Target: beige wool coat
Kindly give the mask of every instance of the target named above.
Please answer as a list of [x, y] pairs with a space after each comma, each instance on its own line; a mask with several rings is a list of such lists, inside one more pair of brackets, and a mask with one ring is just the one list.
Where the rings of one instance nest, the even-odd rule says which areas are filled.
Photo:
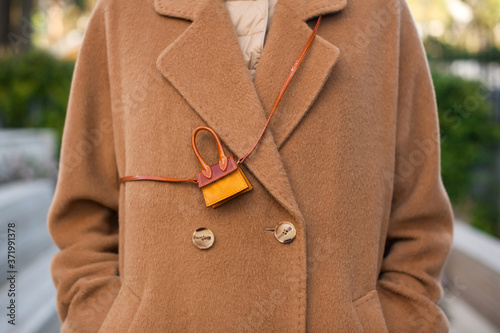
[[[48, 218], [49, 232], [60, 250], [51, 261], [51, 272], [57, 291], [56, 304], [63, 332], [139, 333], [190, 332], [446, 332], [449, 323], [437, 304], [442, 294], [439, 278], [451, 245], [453, 212], [440, 176], [439, 132], [435, 98], [424, 51], [405, 0], [278, 0], [260, 61], [252, 82], [232, 23], [223, 0], [99, 0], [91, 17], [75, 69], [64, 131], [58, 182]], [[281, 101], [263, 140], [242, 167], [254, 189], [215, 209], [206, 207], [200, 190], [195, 184], [147, 181], [119, 182], [120, 177], [142, 174], [182, 178], [193, 177], [202, 170], [191, 149], [190, 135], [200, 124], [212, 127], [218, 134], [228, 155], [242, 156], [253, 146], [289, 71], [309, 37], [319, 15], [324, 15], [314, 42]], [[211, 165], [218, 159], [214, 140], [206, 131], [197, 137], [198, 149]], [[213, 231], [214, 245], [204, 251], [193, 244], [193, 232], [202, 226]], [[272, 230], [282, 220], [294, 226], [297, 236], [289, 243], [280, 243]]]

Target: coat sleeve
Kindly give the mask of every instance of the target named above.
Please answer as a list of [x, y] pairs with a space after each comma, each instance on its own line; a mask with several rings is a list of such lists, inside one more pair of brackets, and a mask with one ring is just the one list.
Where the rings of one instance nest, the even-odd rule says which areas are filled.
[[408, 7], [405, 0], [400, 0], [400, 13], [398, 106], [394, 184], [393, 198], [384, 255], [377, 287], [389, 332], [448, 332], [449, 324], [446, 317], [437, 304], [442, 296], [440, 278], [444, 264], [452, 244], [453, 213], [449, 198], [443, 185], [440, 172], [440, 143], [438, 117], [434, 90], [424, 49]]
[[53, 241], [60, 250], [52, 259], [50, 269], [53, 282], [57, 290], [56, 305], [59, 317], [63, 324], [60, 332], [97, 332], [102, 324], [121, 287], [121, 282], [118, 271], [118, 215], [119, 185], [114, 148], [106, 43], [105, 14], [102, 1], [98, 1], [90, 19], [75, 66], [63, 133], [58, 178], [54, 197], [49, 210], [47, 221], [48, 229]]

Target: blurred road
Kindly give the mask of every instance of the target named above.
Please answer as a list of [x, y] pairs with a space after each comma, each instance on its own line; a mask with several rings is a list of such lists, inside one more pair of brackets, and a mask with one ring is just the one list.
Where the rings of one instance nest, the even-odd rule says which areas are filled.
[[[58, 250], [51, 240], [46, 224], [46, 217], [53, 193], [53, 182], [49, 180], [36, 180], [38, 181], [18, 182], [0, 187], [0, 246], [1, 260], [0, 265], [2, 277], [0, 281], [0, 296], [2, 312], [0, 323], [0, 332], [7, 333], [56, 333], [60, 331], [59, 319], [55, 311], [55, 298], [56, 292], [50, 274], [49, 268], [50, 260]], [[12, 254], [15, 258], [13, 269], [7, 266], [7, 257], [8, 245], [7, 233], [15, 235], [14, 252]], [[11, 301], [15, 300], [15, 326], [7, 322], [12, 319], [7, 315], [10, 311], [7, 307]], [[11, 275], [15, 276], [14, 289], [7, 279]], [[9, 289], [15, 293], [14, 297], [9, 297]], [[7, 273], [13, 271], [17, 273]]]

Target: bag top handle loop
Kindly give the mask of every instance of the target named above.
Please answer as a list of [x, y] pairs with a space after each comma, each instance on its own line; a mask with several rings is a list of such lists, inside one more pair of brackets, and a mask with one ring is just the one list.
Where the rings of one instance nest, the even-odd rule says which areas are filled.
[[209, 127], [205, 126], [199, 126], [193, 131], [191, 139], [191, 144], [194, 152], [198, 160], [202, 167], [202, 172], [205, 177], [209, 179], [212, 177], [212, 172], [211, 168], [200, 155], [196, 146], [195, 139], [197, 133], [201, 130], [205, 130], [210, 132], [215, 139], [217, 143], [218, 150], [219, 156], [219, 166], [222, 171], [226, 171], [228, 164], [228, 160], [224, 152], [221, 141], [215, 131]]

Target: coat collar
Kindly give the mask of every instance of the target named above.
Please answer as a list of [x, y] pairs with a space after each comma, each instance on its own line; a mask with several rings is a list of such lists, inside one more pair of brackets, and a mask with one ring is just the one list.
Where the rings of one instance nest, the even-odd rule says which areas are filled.
[[[233, 23], [223, 0], [154, 0], [155, 10], [161, 15], [193, 21], [187, 29], [159, 55], [156, 65], [159, 71], [179, 92], [206, 123], [217, 132], [221, 139], [237, 158], [249, 151], [259, 136], [278, 93], [290, 69], [310, 36], [312, 29], [305, 21], [312, 18], [341, 10], [346, 4], [345, 0], [278, 0], [261, 57], [253, 81], [246, 66]], [[271, 194], [295, 219], [305, 223], [293, 193], [279, 149], [311, 106], [329, 75], [339, 55], [339, 49], [321, 37], [321, 25], [309, 51], [286, 91], [260, 144], [245, 162], [246, 166]]]
[[[193, 21], [202, 13], [205, 7], [216, 2], [222, 3], [226, 0], [154, 0], [154, 5], [155, 9], [159, 14], [167, 16], [185, 19]], [[297, 17], [304, 21], [320, 15], [324, 15], [336, 12], [342, 10], [346, 5], [346, 0], [278, 0], [279, 3], [284, 3], [295, 10]]]

